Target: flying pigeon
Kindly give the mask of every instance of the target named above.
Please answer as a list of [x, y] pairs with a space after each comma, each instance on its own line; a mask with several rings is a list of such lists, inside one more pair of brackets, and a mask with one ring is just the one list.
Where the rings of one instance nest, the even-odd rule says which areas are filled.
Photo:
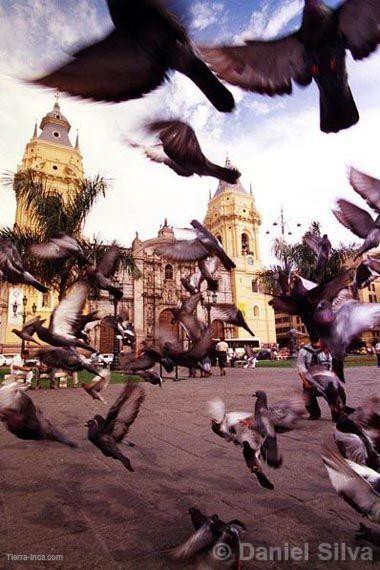
[[124, 386], [120, 395], [110, 409], [105, 419], [102, 416], [98, 415], [88, 421], [86, 425], [88, 428], [88, 438], [106, 457], [110, 457], [121, 462], [128, 471], [134, 471], [128, 458], [119, 449], [118, 444], [122, 443], [130, 428], [134, 422], [138, 414], [145, 397], [145, 392], [141, 387], [135, 384], [129, 383]]
[[244, 329], [252, 336], [254, 337], [255, 335], [248, 325], [241, 310], [234, 305], [229, 307], [212, 307], [212, 319], [219, 319], [224, 322]]
[[359, 171], [351, 166], [349, 173], [349, 181], [354, 190], [363, 198], [372, 209], [378, 213], [380, 213], [380, 180]]
[[191, 224], [194, 228], [195, 238], [191, 240], [177, 240], [173, 243], [158, 246], [155, 251], [159, 255], [167, 259], [178, 262], [183, 261], [199, 261], [204, 260], [211, 256], [216, 256], [220, 259], [225, 269], [230, 270], [236, 267], [235, 263], [229, 258], [219, 241], [197, 220], [192, 220]]
[[[148, 131], [156, 134], [161, 144], [150, 147], [143, 147], [146, 156], [153, 161], [165, 164], [173, 170], [179, 175], [185, 177], [189, 177], [195, 174], [202, 176], [210, 176], [226, 182], [230, 184], [235, 184], [240, 176], [240, 172], [234, 168], [222, 167], [209, 161], [203, 153], [195, 132], [191, 126], [179, 120], [161, 120], [152, 122], [147, 125]], [[131, 146], [141, 146], [133, 142]]]
[[12, 284], [20, 284], [29, 285], [35, 288], [42, 293], [47, 293], [48, 288], [35, 279], [24, 267], [22, 259], [18, 251], [11, 241], [2, 239], [0, 241], [0, 281], [5, 281]]
[[21, 387], [18, 382], [13, 382], [3, 385], [0, 389], [0, 421], [4, 423], [10, 432], [20, 439], [27, 440], [48, 440], [58, 442], [73, 448], [78, 445], [70, 440], [64, 435], [45, 417], [40, 409], [35, 405], [33, 401], [25, 392], [25, 387]]
[[117, 269], [119, 264], [121, 253], [120, 248], [116, 245], [111, 245], [104, 254], [100, 262], [96, 265], [87, 264], [85, 269], [86, 277], [91, 286], [97, 289], [105, 290], [111, 293], [117, 301], [123, 297], [123, 291], [117, 288], [109, 278], [113, 276]]
[[201, 48], [201, 54], [222, 79], [243, 89], [271, 96], [288, 94], [292, 94], [292, 81], [303, 88], [314, 80], [319, 90], [320, 98], [320, 129], [326, 133], [339, 131], [350, 127], [359, 121], [359, 115], [347, 81], [346, 58], [346, 50], [350, 51], [355, 60], [364, 59], [375, 50], [380, 40], [379, 28], [380, 22], [380, 4], [375, 0], [347, 0], [334, 9], [327, 6], [320, 0], [305, 0], [301, 27], [294, 33], [272, 40], [246, 40], [244, 45], [205, 47]]
[[65, 370], [71, 373], [78, 372], [85, 370], [97, 376], [101, 376], [98, 370], [82, 355], [71, 348], [42, 348], [37, 351], [36, 356], [41, 362], [51, 369], [55, 368]]
[[56, 238], [52, 238], [48, 241], [43, 243], [31, 245], [29, 249], [30, 253], [35, 256], [40, 258], [53, 260], [66, 259], [70, 257], [76, 257], [82, 266], [88, 263], [88, 261], [80, 245], [77, 240], [61, 231]]
[[332, 246], [327, 234], [324, 234], [322, 237], [315, 233], [307, 232], [303, 238], [304, 241], [310, 248], [315, 254], [317, 258], [316, 271], [318, 275], [324, 271], [325, 267], [331, 256], [331, 252]]
[[379, 523], [380, 521], [380, 474], [368, 467], [359, 464], [344, 458], [342, 456], [334, 446], [329, 443], [325, 443], [322, 453], [322, 458], [328, 473], [331, 483], [335, 490], [349, 506], [359, 513], [373, 521]]
[[338, 221], [359, 237], [364, 239], [364, 243], [357, 251], [355, 256], [356, 258], [371, 249], [377, 248], [380, 242], [380, 214], [374, 219], [367, 211], [344, 199], [339, 199], [337, 202], [337, 208], [333, 212]]
[[78, 318], [80, 318], [86, 302], [89, 289], [88, 284], [83, 281], [79, 281], [72, 286], [68, 291], [65, 296], [56, 307], [53, 312], [50, 319], [49, 328], [44, 327], [42, 324], [35, 325], [35, 331], [41, 340], [53, 346], [62, 347], [77, 347], [82, 348], [91, 352], [95, 352], [97, 350], [75, 336], [75, 324]]
[[[215, 562], [217, 562], [218, 545], [224, 545], [220, 552], [225, 551], [227, 555], [224, 559], [230, 566], [231, 560], [236, 568], [240, 568], [240, 540], [241, 534], [245, 531], [245, 527], [243, 523], [236, 519], [226, 523], [215, 514], [210, 516], [204, 515], [198, 508], [190, 508], [189, 511], [194, 530], [193, 534], [183, 543], [168, 551], [169, 556], [175, 560], [184, 562], [193, 558], [199, 554], [209, 554], [210, 557], [216, 558]], [[207, 565], [208, 568], [212, 566]]]
[[45, 321], [45, 319], [41, 319], [41, 317], [37, 316], [27, 322], [26, 322], [21, 331], [14, 328], [13, 327], [12, 332], [22, 340], [36, 344], [41, 345], [38, 341], [32, 338], [36, 331], [36, 327], [41, 326]]
[[195, 51], [185, 29], [171, 12], [165, 9], [160, 0], [141, 0], [137, 1], [107, 0], [107, 2], [114, 28], [106, 37], [94, 43], [90, 43], [72, 55], [72, 60], [42, 77], [35, 79], [34, 83], [40, 84], [84, 98], [89, 98], [99, 101], [119, 102], [139, 98], [159, 87], [167, 78], [171, 70], [179, 71], [191, 79], [220, 112], [230, 112], [234, 107], [234, 100], [232, 95], [215, 76]]

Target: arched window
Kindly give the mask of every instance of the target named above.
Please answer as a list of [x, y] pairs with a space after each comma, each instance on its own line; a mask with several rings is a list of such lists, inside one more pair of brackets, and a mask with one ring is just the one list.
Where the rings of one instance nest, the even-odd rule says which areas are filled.
[[246, 255], [248, 254], [250, 250], [249, 243], [249, 238], [248, 234], [244, 233], [241, 236], [241, 251], [242, 255]]
[[255, 317], [259, 317], [260, 315], [260, 311], [258, 306], [256, 304], [253, 309], [254, 318]]
[[220, 243], [221, 245], [222, 243], [222, 239], [221, 235], [217, 235], [216, 238]]
[[168, 263], [165, 267], [165, 280], [173, 280], [173, 266], [169, 264]]
[[251, 283], [252, 292], [254, 293], [258, 293], [259, 291], [259, 286], [258, 281], [257, 279], [253, 279]]
[[48, 293], [43, 293], [42, 300], [42, 307], [45, 308], [49, 308], [51, 305], [51, 299], [50, 292], [46, 292]]

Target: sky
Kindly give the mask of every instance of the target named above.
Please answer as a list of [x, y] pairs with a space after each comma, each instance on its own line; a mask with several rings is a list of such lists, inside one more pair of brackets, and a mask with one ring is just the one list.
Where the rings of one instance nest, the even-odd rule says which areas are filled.
[[[313, 85], [304, 90], [296, 87], [292, 96], [271, 98], [247, 93], [232, 87], [237, 109], [231, 114], [219, 114], [190, 80], [177, 73], [162, 87], [142, 99], [115, 105], [89, 102], [61, 95], [61, 109], [72, 124], [72, 140], [78, 128], [86, 173], [90, 176], [100, 173], [109, 180], [110, 186], [106, 199], [97, 203], [85, 227], [87, 236], [96, 234], [107, 240], [114, 240], [129, 246], [137, 230], [142, 239], [153, 237], [166, 216], [171, 226], [186, 227], [193, 218], [204, 219], [209, 191], [215, 192], [217, 181], [211, 178], [180, 178], [165, 166], [151, 163], [138, 151], [125, 145], [125, 138], [142, 141], [143, 122], [156, 118], [178, 117], [190, 123], [195, 130], [206, 155], [215, 162], [224, 163], [226, 153], [242, 173], [242, 183], [248, 189], [251, 183], [257, 207], [262, 217], [262, 250], [264, 261], [270, 260], [270, 240], [276, 236], [274, 223], [282, 205], [295, 239], [311, 220], [319, 220], [335, 244], [341, 241], [352, 242], [353, 236], [336, 222], [331, 210], [337, 197], [344, 197], [363, 205], [347, 183], [347, 166], [351, 165], [380, 178], [379, 144], [380, 120], [380, 104], [378, 94], [378, 78], [380, 74], [380, 50], [361, 63], [347, 57], [350, 83], [361, 117], [359, 124], [336, 135], [320, 133], [319, 128], [318, 92]], [[55, 99], [52, 91], [27, 85], [21, 80], [42, 74], [67, 58], [77, 45], [102, 37], [113, 27], [104, 0], [0, 0], [0, 171], [15, 171], [37, 120], [52, 108]], [[294, 31], [300, 24], [303, 0], [179, 0], [186, 13], [186, 20], [191, 38], [200, 44], [240, 43], [249, 38], [272, 38]], [[14, 221], [15, 202], [11, 191], [1, 190], [3, 196], [0, 223], [8, 226]], [[338, 1], [328, 0], [327, 5], [336, 6]], [[296, 231], [296, 223], [303, 225]]]

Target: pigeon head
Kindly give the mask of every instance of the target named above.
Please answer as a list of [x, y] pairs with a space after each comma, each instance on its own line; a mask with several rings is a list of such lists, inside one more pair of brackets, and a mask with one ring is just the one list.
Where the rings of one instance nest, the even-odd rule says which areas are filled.
[[314, 323], [319, 326], [328, 326], [332, 324], [335, 318], [335, 315], [330, 302], [322, 300], [318, 305], [313, 317]]

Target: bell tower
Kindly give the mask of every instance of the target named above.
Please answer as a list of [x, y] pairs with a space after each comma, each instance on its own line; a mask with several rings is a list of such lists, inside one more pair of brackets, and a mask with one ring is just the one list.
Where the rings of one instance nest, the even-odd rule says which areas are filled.
[[[227, 253], [236, 264], [236, 268], [231, 271], [232, 293], [234, 302], [243, 313], [247, 322], [261, 343], [271, 343], [276, 341], [274, 311], [268, 304], [270, 297], [261, 292], [257, 273], [262, 269], [260, 246], [259, 227], [261, 223], [261, 217], [256, 207], [251, 186], [248, 194], [239, 180], [235, 185], [220, 181], [214, 195], [210, 197], [204, 222], [206, 226], [221, 242]], [[243, 329], [238, 329], [239, 338], [249, 338]], [[231, 168], [232, 164], [227, 157], [225, 166]]]
[[[32, 170], [41, 174], [49, 187], [53, 190], [60, 192], [64, 197], [69, 196], [71, 191], [79, 181], [83, 180], [84, 176], [82, 157], [79, 146], [79, 138], [77, 134], [74, 147], [69, 136], [71, 126], [66, 117], [62, 114], [57, 93], [53, 109], [44, 116], [38, 129], [36, 122], [32, 137], [26, 146], [21, 163], [18, 167], [18, 172]], [[27, 212], [22, 203], [18, 200], [16, 212], [16, 224], [23, 228], [30, 226]]]

